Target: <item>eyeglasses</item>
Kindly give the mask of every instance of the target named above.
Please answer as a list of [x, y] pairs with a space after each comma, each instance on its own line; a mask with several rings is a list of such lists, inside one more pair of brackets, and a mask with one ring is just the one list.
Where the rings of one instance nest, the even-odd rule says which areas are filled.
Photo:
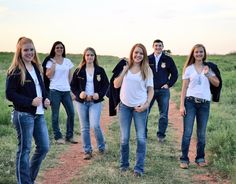
[[61, 46], [62, 47], [58, 46], [60, 47], [55, 47], [55, 49], [65, 49]]

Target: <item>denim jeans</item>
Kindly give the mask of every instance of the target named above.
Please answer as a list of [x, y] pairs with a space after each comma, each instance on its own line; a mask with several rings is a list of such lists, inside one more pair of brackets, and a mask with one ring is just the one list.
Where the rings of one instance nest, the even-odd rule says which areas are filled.
[[62, 138], [62, 134], [60, 130], [59, 123], [59, 116], [60, 104], [62, 103], [65, 109], [67, 115], [66, 126], [66, 139], [69, 139], [73, 137], [74, 125], [74, 118], [75, 114], [74, 113], [74, 109], [72, 99], [70, 94], [70, 90], [65, 92], [52, 89], [50, 91], [51, 108], [52, 114], [52, 126], [55, 140]]
[[136, 134], [137, 149], [136, 150], [136, 161], [134, 169], [134, 171], [141, 173], [145, 172], [144, 171], [144, 165], [146, 154], [146, 122], [148, 114], [148, 110], [146, 110], [142, 112], [136, 112], [133, 107], [129, 107], [125, 105], [122, 103], [120, 103], [119, 108], [119, 112], [120, 132], [121, 136], [120, 145], [120, 154], [121, 152], [120, 161], [120, 167], [123, 168], [128, 168], [129, 166], [129, 146], [130, 134], [132, 118], [134, 119], [134, 123]]
[[105, 149], [105, 143], [103, 133], [100, 126], [100, 119], [101, 115], [102, 103], [101, 102], [97, 103], [91, 102], [86, 102], [82, 103], [78, 102], [78, 109], [77, 107], [81, 129], [83, 144], [84, 152], [87, 153], [91, 153], [92, 151], [91, 139], [90, 134], [90, 129], [91, 127], [94, 131], [95, 138], [96, 140], [97, 146], [100, 151], [104, 151]]
[[164, 138], [166, 135], [166, 130], [168, 126], [168, 116], [169, 104], [170, 94], [170, 90], [168, 89], [160, 88], [162, 89], [155, 90], [153, 99], [152, 100], [150, 104], [149, 111], [151, 111], [151, 109], [155, 101], [157, 101], [158, 105], [159, 113], [159, 119], [158, 126], [157, 137]]
[[[33, 115], [29, 113], [24, 112], [14, 111], [13, 119], [13, 123], [17, 132], [18, 146], [16, 157], [16, 166], [17, 184], [33, 184], [37, 176], [42, 161], [45, 157], [49, 149], [49, 139], [47, 126], [43, 115]], [[36, 147], [35, 146], [35, 151], [30, 161], [30, 154], [32, 142], [32, 138], [34, 138]]]
[[185, 104], [186, 114], [183, 119], [184, 127], [181, 149], [182, 151], [182, 155], [180, 159], [182, 163], [183, 162], [189, 163], [189, 159], [188, 155], [189, 151], [189, 147], [193, 129], [194, 125], [195, 118], [196, 116], [197, 130], [197, 152], [195, 160], [197, 163], [206, 161], [204, 159], [205, 154], [204, 152], [205, 146], [205, 142], [206, 130], [209, 114], [210, 106], [210, 102], [201, 103], [197, 103], [192, 99], [185, 99]]

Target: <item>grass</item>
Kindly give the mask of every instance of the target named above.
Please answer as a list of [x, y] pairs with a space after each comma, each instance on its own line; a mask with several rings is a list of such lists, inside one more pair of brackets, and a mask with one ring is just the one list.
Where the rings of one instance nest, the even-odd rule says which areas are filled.
[[[80, 178], [72, 180], [72, 183], [164, 183], [190, 183], [193, 175], [200, 172], [204, 172], [210, 170], [219, 173], [223, 177], [228, 178], [236, 182], [236, 123], [235, 116], [236, 112], [235, 103], [236, 99], [235, 97], [236, 75], [235, 71], [236, 67], [236, 54], [228, 55], [213, 55], [208, 58], [217, 64], [221, 71], [223, 82], [223, 88], [220, 103], [211, 103], [211, 113], [208, 125], [207, 136], [207, 150], [210, 154], [209, 157], [210, 165], [205, 171], [196, 169], [194, 166], [190, 169], [185, 171], [178, 169], [178, 159], [180, 152], [179, 145], [176, 146], [175, 138], [170, 127], [168, 137], [165, 146], [157, 144], [155, 138], [156, 125], [149, 124], [149, 134], [147, 148], [147, 156], [146, 161], [145, 174], [143, 178], [139, 179], [132, 177], [132, 173], [122, 174], [118, 173], [119, 159], [119, 126], [116, 120], [109, 128], [107, 138], [107, 142], [109, 146], [108, 151], [104, 159], [100, 157], [95, 158], [93, 164], [89, 165], [80, 172]], [[13, 53], [0, 52], [0, 68], [1, 72], [0, 77], [0, 100], [1, 98], [0, 112], [0, 183], [15, 183], [15, 156], [17, 140], [15, 131], [10, 121], [11, 108], [8, 108], [9, 103], [5, 98], [5, 85], [6, 71], [9, 66], [12, 59]], [[179, 105], [181, 82], [182, 66], [187, 56], [173, 56], [178, 68], [180, 75], [172, 93], [172, 99]], [[52, 144], [51, 149], [45, 161], [43, 162], [42, 169], [54, 166], [56, 164], [57, 158], [67, 147], [63, 147], [59, 149]], [[99, 64], [104, 67], [110, 79], [112, 70], [118, 60], [118, 57], [108, 56], [98, 56]], [[131, 166], [134, 166], [134, 152], [136, 147], [135, 142], [134, 132], [132, 132], [131, 143]], [[67, 56], [73, 61], [76, 67], [80, 61], [82, 56], [78, 54], [68, 54]], [[50, 109], [45, 114], [48, 126], [51, 141], [53, 140], [50, 116]], [[77, 113], [76, 112], [75, 129], [75, 134], [79, 135], [79, 129]], [[65, 122], [65, 112], [61, 107], [61, 117], [60, 122]], [[154, 121], [157, 117], [155, 112], [151, 114], [149, 122]], [[61, 123], [62, 132], [65, 133], [65, 124]], [[41, 61], [47, 54], [40, 54]]]
[[108, 150], [104, 156], [94, 157], [93, 163], [82, 169], [79, 173], [79, 178], [74, 178], [71, 183], [79, 183], [83, 184], [88, 183], [131, 183], [156, 183], [157, 181], [161, 184], [182, 183], [190, 183], [191, 179], [186, 175], [182, 175], [182, 170], [179, 169], [179, 150], [175, 143], [172, 128], [168, 134], [173, 136], [168, 136], [167, 141], [163, 144], [158, 144], [156, 138], [156, 125], [152, 122], [155, 122], [156, 116], [155, 109], [150, 116], [148, 129], [149, 131], [147, 145], [147, 150], [145, 168], [145, 175], [141, 178], [136, 178], [132, 175], [135, 162], [135, 158], [136, 142], [135, 137], [134, 126], [132, 125], [131, 137], [130, 142], [130, 162], [131, 166], [129, 171], [122, 173], [119, 170], [119, 141], [120, 137], [119, 132], [119, 124], [117, 119], [110, 125], [106, 135], [106, 139], [108, 147]]

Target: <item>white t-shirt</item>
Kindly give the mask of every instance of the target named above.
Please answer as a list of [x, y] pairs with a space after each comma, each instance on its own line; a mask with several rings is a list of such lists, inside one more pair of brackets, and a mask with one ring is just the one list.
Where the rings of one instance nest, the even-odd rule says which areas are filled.
[[[199, 72], [198, 74], [193, 64], [186, 68], [184, 73], [182, 77], [182, 79], [189, 79], [189, 83], [186, 96], [191, 96], [204, 99], [209, 101], [211, 100], [210, 83], [208, 79], [204, 74], [202, 71], [199, 75]], [[210, 72], [209, 70], [211, 76], [215, 76], [214, 72], [210, 70]]]
[[[58, 64], [56, 63], [55, 73], [54, 74], [50, 80], [50, 84], [49, 88], [52, 89], [54, 89], [60, 91], [70, 91], [69, 74], [70, 69], [74, 66], [70, 59], [66, 58], [64, 58], [62, 64]], [[52, 64], [52, 58], [51, 60], [47, 62], [46, 68], [51, 68]]]
[[85, 90], [86, 95], [88, 95], [93, 96], [94, 94], [94, 82], [93, 84], [94, 73], [93, 75], [89, 75], [86, 71], [86, 76], [87, 78]]
[[142, 78], [141, 72], [134, 74], [129, 70], [128, 70], [127, 74], [124, 76], [123, 81], [121, 87], [120, 96], [121, 102], [127, 106], [131, 107], [135, 107], [144, 104], [147, 100], [147, 87], [153, 87], [153, 76], [151, 75], [149, 75], [147, 79], [144, 81]]
[[[33, 79], [35, 85], [37, 97], [42, 97], [42, 92], [41, 87], [39, 83], [39, 81], [36, 74], [34, 67], [31, 71], [29, 71], [30, 74]], [[38, 106], [37, 105], [36, 114], [44, 114], [43, 104], [42, 104]]]

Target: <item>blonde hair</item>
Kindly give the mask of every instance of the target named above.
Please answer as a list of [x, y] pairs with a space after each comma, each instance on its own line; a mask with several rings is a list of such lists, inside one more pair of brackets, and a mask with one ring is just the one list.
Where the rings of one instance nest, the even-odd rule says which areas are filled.
[[18, 40], [16, 47], [16, 51], [13, 58], [12, 62], [9, 68], [8, 69], [7, 73], [8, 75], [12, 75], [16, 70], [19, 70], [20, 78], [20, 82], [23, 86], [26, 79], [26, 69], [24, 63], [22, 59], [22, 55], [21, 54], [22, 48], [24, 44], [28, 44], [29, 43], [33, 45], [34, 49], [34, 57], [32, 61], [37, 67], [42, 74], [42, 69], [40, 63], [40, 61], [37, 54], [32, 40], [26, 37], [20, 37]]
[[204, 46], [205, 45], [199, 44], [195, 44], [197, 45], [194, 45], [185, 63], [183, 69], [183, 73], [187, 67], [192, 64], [195, 63], [194, 52], [195, 49], [198, 48], [203, 48], [204, 52], [203, 62], [204, 60], [205, 62], [207, 55], [206, 54], [206, 50]]
[[134, 62], [133, 57], [133, 53], [136, 47], [137, 47], [141, 48], [143, 52], [143, 56], [144, 56], [142, 61], [141, 62], [140, 67], [142, 78], [143, 80], [147, 79], [149, 75], [151, 72], [151, 70], [148, 63], [149, 63], [147, 53], [147, 51], [144, 45], [140, 43], [136, 43], [138, 44], [135, 44], [132, 48], [130, 52], [129, 59], [129, 69], [133, 66]]

